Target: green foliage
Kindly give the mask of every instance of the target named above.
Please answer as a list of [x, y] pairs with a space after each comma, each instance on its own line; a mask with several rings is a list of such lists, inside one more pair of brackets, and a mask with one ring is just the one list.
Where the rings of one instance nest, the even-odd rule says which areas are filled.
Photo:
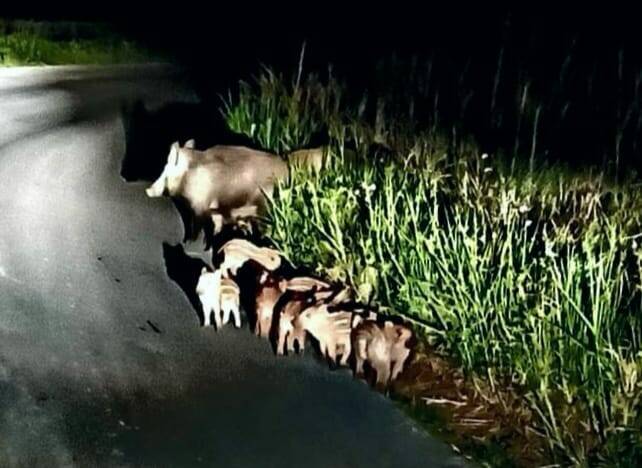
[[105, 39], [54, 40], [37, 35], [30, 31], [19, 31], [4, 35], [0, 35], [0, 65], [9, 66], [32, 65], [92, 64], [113, 64], [143, 62], [150, 60], [150, 54], [142, 50], [130, 42], [113, 38]]
[[230, 95], [224, 104], [224, 114], [231, 129], [239, 133], [243, 133], [254, 139], [263, 147], [270, 148], [280, 154], [306, 146], [313, 135], [323, 130], [327, 122], [339, 114], [343, 89], [331, 77], [328, 85], [323, 85], [315, 75], [309, 75], [302, 84], [294, 80], [290, 83], [266, 68], [265, 71], [256, 81], [260, 91], [256, 93], [252, 85], [241, 81], [238, 99], [234, 100]]

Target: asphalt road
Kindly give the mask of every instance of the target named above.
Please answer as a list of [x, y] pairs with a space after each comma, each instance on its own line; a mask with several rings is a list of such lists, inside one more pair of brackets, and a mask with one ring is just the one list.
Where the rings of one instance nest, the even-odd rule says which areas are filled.
[[[276, 358], [267, 342], [254, 337], [247, 329], [205, 330], [183, 290], [167, 276], [167, 246], [181, 242], [184, 230], [174, 205], [167, 199], [147, 199], [144, 190], [148, 182], [127, 182], [121, 175], [123, 157], [127, 149], [129, 117], [122, 112], [139, 99], [151, 110], [173, 103], [193, 104], [194, 96], [173, 71], [160, 66], [136, 68], [29, 68], [0, 70], [0, 466], [84, 466], [359, 467], [426, 467], [465, 466], [448, 446], [429, 437], [388, 400], [353, 378], [347, 370], [330, 370], [311, 355]], [[159, 132], [158, 139], [173, 137]]]

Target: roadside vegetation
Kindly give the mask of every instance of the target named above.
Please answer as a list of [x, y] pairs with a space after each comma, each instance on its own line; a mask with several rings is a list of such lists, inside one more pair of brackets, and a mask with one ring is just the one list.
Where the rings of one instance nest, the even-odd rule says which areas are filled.
[[[231, 129], [252, 137], [260, 146], [281, 154], [307, 146], [319, 131], [327, 135], [327, 168], [319, 174], [299, 172], [276, 190], [266, 222], [266, 233], [294, 263], [315, 266], [320, 274], [353, 285], [363, 301], [373, 301], [410, 321], [422, 335], [421, 351], [397, 388], [397, 394], [414, 403], [416, 414], [438, 416], [449, 425], [449, 440], [473, 453], [486, 446], [486, 457], [526, 466], [546, 465], [639, 464], [642, 453], [640, 400], [642, 396], [642, 196], [638, 182], [624, 177], [618, 152], [608, 158], [618, 164], [571, 169], [568, 165], [546, 162], [540, 156], [543, 107], [521, 87], [514, 88], [514, 122], [520, 121], [508, 150], [500, 148], [493, 154], [482, 153], [474, 139], [443, 125], [436, 107], [430, 121], [417, 120], [412, 88], [421, 81], [412, 73], [404, 83], [405, 96], [367, 95], [330, 75], [285, 76], [265, 68], [253, 82], [241, 82], [238, 94], [225, 98], [222, 110]], [[503, 447], [509, 457], [492, 458], [492, 447]], [[621, 120], [620, 147], [625, 143], [628, 121]], [[634, 123], [640, 108], [628, 108]]]
[[60, 26], [61, 32], [51, 33], [55, 28], [46, 28], [39, 23], [25, 22], [9, 22], [0, 20], [0, 66], [51, 65], [76, 64], [89, 65], [118, 64], [147, 62], [153, 59], [152, 54], [133, 43], [115, 35], [104, 28], [97, 28], [90, 38], [77, 33], [74, 25], [68, 26]]

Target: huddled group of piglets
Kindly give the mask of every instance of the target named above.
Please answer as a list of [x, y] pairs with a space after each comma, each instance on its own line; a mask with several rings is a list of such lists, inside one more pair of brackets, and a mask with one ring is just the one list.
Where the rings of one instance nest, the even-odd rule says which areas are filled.
[[[350, 287], [339, 287], [321, 279], [310, 276], [293, 276], [285, 275], [280, 253], [272, 248], [258, 246], [246, 239], [236, 238], [224, 244], [219, 251], [223, 258], [220, 266], [212, 271], [203, 267], [196, 289], [203, 308], [204, 326], [210, 326], [212, 314], [217, 330], [228, 322], [232, 316], [237, 329], [241, 326], [240, 307], [242, 294], [251, 294], [254, 298], [252, 310], [247, 310], [248, 321], [252, 324], [256, 335], [273, 340], [277, 355], [304, 351], [308, 334], [317, 345], [320, 353], [336, 365], [348, 366], [353, 354], [355, 376], [366, 377], [364, 364], [376, 375], [376, 386], [384, 390], [401, 372], [410, 354], [413, 332], [408, 326], [391, 317], [385, 317], [377, 313], [369, 306], [355, 302]], [[247, 264], [253, 273], [254, 283], [243, 290], [234, 279], [238, 276], [240, 268]]]

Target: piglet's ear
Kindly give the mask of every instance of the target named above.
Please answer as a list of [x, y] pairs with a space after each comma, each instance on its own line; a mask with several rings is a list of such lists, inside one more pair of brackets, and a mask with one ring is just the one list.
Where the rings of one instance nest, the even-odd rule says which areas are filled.
[[201, 271], [201, 275], [202, 274], [206, 273], [207, 269], [206, 267], [203, 267]]
[[184, 147], [190, 149], [194, 149], [195, 147], [195, 141], [194, 139], [190, 139], [185, 143]]

